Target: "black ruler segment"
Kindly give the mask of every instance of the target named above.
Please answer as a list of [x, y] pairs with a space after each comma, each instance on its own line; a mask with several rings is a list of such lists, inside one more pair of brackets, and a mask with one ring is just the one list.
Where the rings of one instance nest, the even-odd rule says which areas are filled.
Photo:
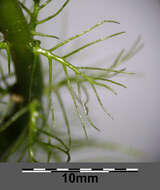
[[116, 171], [124, 171], [128, 168], [115, 168]]
[[102, 171], [104, 169], [102, 168], [92, 168], [93, 171]]
[[74, 171], [79, 171], [81, 169], [79, 168], [69, 168], [69, 170]]
[[29, 171], [33, 170], [33, 168], [23, 168], [22, 171]]
[[47, 171], [56, 171], [57, 168], [46, 168]]
[[122, 170], [119, 170], [115, 171], [110, 171], [110, 173], [133, 173], [131, 172], [135, 173], [139, 171], [132, 171]]
[[120, 172], [125, 173], [123, 172], [132, 173], [132, 172], [135, 173], [139, 171], [139, 169], [137, 168], [23, 168], [22, 171], [22, 173], [60, 173], [64, 172], [62, 173], [68, 172], [72, 173], [76, 172], [77, 174], [77, 172], [82, 173], [114, 173], [118, 172], [116, 173], [122, 173]]
[[79, 173], [81, 172], [74, 170], [76, 171], [72, 170], [67, 170], [69, 171], [50, 171], [53, 173]]

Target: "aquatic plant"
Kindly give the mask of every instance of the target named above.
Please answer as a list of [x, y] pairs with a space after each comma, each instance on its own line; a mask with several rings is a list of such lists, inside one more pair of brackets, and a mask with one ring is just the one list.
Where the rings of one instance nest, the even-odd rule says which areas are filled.
[[[88, 33], [103, 24], [121, 24], [117, 21], [113, 20], [104, 20], [92, 26], [84, 31], [69, 38], [48, 49], [41, 46], [41, 41], [37, 40], [37, 36], [58, 39], [60, 38], [52, 34], [46, 34], [37, 32], [37, 26], [43, 24], [59, 15], [68, 4], [70, 0], [66, 0], [57, 12], [39, 21], [39, 14], [52, 0], [41, 1], [37, 0], [32, 0], [32, 8], [27, 8], [26, 1], [10, 0], [0, 0], [0, 30], [1, 34], [0, 43], [1, 56], [0, 69], [0, 103], [1, 107], [0, 114], [0, 161], [11, 161], [9, 160], [36, 162], [40, 161], [47, 162], [54, 161], [59, 162], [64, 161], [70, 161], [71, 157], [70, 151], [79, 150], [84, 147], [100, 147], [117, 151], [129, 152], [118, 144], [109, 142], [105, 144], [97, 142], [93, 139], [88, 137], [86, 128], [86, 124], [99, 131], [99, 129], [90, 118], [88, 103], [90, 99], [88, 89], [91, 88], [96, 97], [97, 101], [105, 113], [112, 118], [111, 114], [105, 108], [96, 88], [102, 87], [116, 95], [116, 91], [109, 85], [111, 84], [126, 88], [124, 84], [111, 79], [113, 77], [120, 74], [127, 75], [131, 75], [135, 73], [126, 71], [126, 68], [118, 69], [120, 65], [135, 55], [143, 46], [139, 37], [128, 52], [122, 49], [115, 59], [112, 65], [108, 67], [100, 67], [78, 66], [73, 65], [67, 58], [74, 55], [88, 47], [107, 40], [124, 35], [125, 32], [121, 31], [90, 42], [62, 56], [57, 55], [55, 51], [76, 39]], [[61, 93], [61, 88], [66, 88], [73, 101], [75, 111], [78, 117], [87, 140], [77, 138], [71, 135], [71, 126], [66, 109], [68, 105], [65, 102], [65, 98]], [[55, 107], [53, 101], [57, 101], [60, 107], [66, 130], [57, 124], [55, 113], [57, 107]], [[41, 66], [41, 56], [47, 57], [48, 63], [48, 83], [43, 82], [46, 75]], [[65, 77], [59, 77], [54, 68], [55, 63], [63, 72]], [[8, 71], [4, 72], [4, 58], [8, 60]], [[39, 152], [46, 156], [45, 160], [40, 157]], [[10, 78], [12, 81], [11, 85], [9, 82]], [[62, 152], [66, 157], [62, 156]]]

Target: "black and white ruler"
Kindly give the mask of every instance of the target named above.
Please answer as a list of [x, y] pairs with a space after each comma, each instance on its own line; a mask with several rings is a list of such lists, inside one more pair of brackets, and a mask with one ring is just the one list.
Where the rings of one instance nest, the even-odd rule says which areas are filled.
[[139, 171], [139, 169], [137, 168], [23, 168], [22, 171], [22, 173], [54, 173], [67, 172], [74, 173], [72, 172], [85, 173], [112, 173], [112, 172], [116, 173], [125, 172], [131, 173], [135, 172], [134, 173]]

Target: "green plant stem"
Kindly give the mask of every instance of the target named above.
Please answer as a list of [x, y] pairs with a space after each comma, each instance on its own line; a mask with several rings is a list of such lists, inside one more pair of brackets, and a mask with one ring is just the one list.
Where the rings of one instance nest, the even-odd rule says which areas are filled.
[[[6, 121], [14, 115], [17, 112], [29, 103], [34, 99], [41, 101], [41, 99], [43, 88], [43, 82], [39, 56], [35, 63], [33, 51], [29, 45], [30, 42], [33, 42], [33, 39], [30, 28], [25, 18], [18, 2], [18, 0], [0, 0], [0, 32], [2, 32], [4, 36], [5, 40], [9, 45], [10, 52], [13, 60], [16, 78], [16, 82], [14, 86], [10, 90], [12, 94], [17, 95], [23, 100], [20, 102], [16, 102], [13, 109], [11, 113], [7, 116]], [[4, 161], [3, 157], [8, 150], [17, 139], [21, 133], [28, 125], [30, 118], [29, 111], [22, 116], [17, 119], [8, 129], [0, 133], [0, 160]], [[31, 79], [32, 81], [32, 96], [29, 99]], [[32, 70], [34, 64], [35, 64], [34, 71], [34, 76], [32, 76]]]

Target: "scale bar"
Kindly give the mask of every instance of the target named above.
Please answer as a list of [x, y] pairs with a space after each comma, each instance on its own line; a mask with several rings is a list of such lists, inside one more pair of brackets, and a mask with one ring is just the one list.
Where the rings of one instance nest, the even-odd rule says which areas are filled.
[[53, 173], [68, 172], [66, 173], [71, 172], [69, 173], [73, 172], [86, 173], [111, 173], [109, 172], [114, 173], [112, 172], [117, 173], [115, 172], [120, 173], [122, 172], [131, 173], [133, 172], [134, 173], [139, 171], [139, 169], [137, 168], [23, 168], [22, 171], [22, 173]]

